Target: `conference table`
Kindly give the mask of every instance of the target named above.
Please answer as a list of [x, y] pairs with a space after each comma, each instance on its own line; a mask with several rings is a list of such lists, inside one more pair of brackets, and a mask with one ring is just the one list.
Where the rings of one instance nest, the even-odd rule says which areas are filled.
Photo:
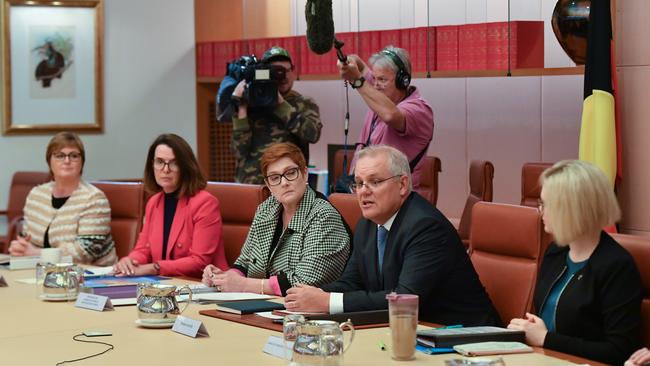
[[[100, 312], [75, 307], [74, 302], [45, 302], [38, 299], [39, 291], [36, 285], [22, 283], [15, 280], [33, 278], [34, 270], [10, 270], [0, 269], [0, 275], [4, 276], [9, 287], [0, 287], [0, 365], [54, 365], [58, 362], [79, 358], [105, 350], [106, 346], [72, 341], [72, 337], [86, 330], [103, 330], [113, 332], [110, 337], [82, 338], [110, 343], [115, 346], [113, 350], [102, 355], [75, 363], [81, 365], [285, 365], [285, 360], [263, 353], [263, 348], [270, 336], [281, 337], [282, 333], [198, 314], [200, 310], [215, 309], [215, 304], [202, 305], [191, 303], [182, 315], [203, 322], [210, 336], [193, 338], [165, 329], [145, 329], [134, 324], [137, 318], [135, 306], [119, 306], [114, 309]], [[391, 359], [389, 350], [381, 350], [378, 344], [384, 341], [390, 348], [390, 331], [388, 327], [357, 330], [353, 344], [344, 356], [344, 366], [367, 365], [444, 365], [446, 360], [465, 357], [455, 354], [429, 355], [416, 352], [416, 360], [399, 362]], [[559, 365], [582, 364], [601, 365], [594, 362], [573, 356], [536, 347], [534, 353], [501, 356], [506, 365]], [[183, 284], [191, 282], [181, 279], [171, 279], [163, 283]]]

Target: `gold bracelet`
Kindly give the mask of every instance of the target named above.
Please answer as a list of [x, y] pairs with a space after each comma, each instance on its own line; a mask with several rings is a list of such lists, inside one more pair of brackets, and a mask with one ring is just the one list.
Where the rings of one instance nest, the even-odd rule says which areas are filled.
[[260, 294], [264, 294], [264, 279], [261, 279], [261, 287]]

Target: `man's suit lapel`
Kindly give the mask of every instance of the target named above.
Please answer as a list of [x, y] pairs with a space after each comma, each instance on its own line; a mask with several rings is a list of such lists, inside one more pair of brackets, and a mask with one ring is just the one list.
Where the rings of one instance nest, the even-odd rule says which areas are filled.
[[379, 273], [379, 254], [377, 251], [377, 225], [373, 223], [371, 226], [370, 235], [367, 236], [370, 238], [369, 255], [371, 266], [371, 277], [374, 282], [373, 284], [373, 288], [382, 288], [384, 281], [383, 277], [381, 273]]
[[377, 225], [369, 220], [368, 245], [366, 255], [369, 260], [368, 267], [369, 273], [369, 277], [371, 281], [370, 288], [381, 288], [382, 281], [381, 276], [379, 273], [378, 263], [377, 240]]
[[[398, 243], [396, 238], [400, 237], [400, 227], [402, 223], [406, 218], [409, 206], [412, 200], [414, 193], [411, 193], [400, 208], [393, 222], [388, 234], [384, 254], [383, 272], [380, 277], [377, 268], [377, 279], [380, 286], [385, 290], [391, 291], [393, 288], [385, 288], [385, 278], [397, 278], [400, 273], [394, 273], [396, 268], [401, 268], [401, 265], [396, 265], [396, 263], [399, 259], [397, 255], [399, 245], [405, 245], [408, 243]], [[375, 259], [374, 263], [377, 263], [376, 234], [375, 235]]]

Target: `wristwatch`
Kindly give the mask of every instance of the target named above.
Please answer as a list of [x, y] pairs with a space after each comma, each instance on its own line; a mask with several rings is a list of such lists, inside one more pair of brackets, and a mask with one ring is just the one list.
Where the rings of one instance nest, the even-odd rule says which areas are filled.
[[231, 95], [230, 100], [230, 101], [233, 106], [235, 110], [237, 110], [241, 104], [242, 100], [242, 98], [238, 96], [234, 95]]
[[353, 89], [357, 89], [363, 86], [365, 81], [365, 79], [362, 75], [361, 77], [351, 82], [351, 86]]
[[160, 272], [160, 266], [157, 262], [153, 262], [153, 267], [156, 272], [156, 274], [159, 274]]

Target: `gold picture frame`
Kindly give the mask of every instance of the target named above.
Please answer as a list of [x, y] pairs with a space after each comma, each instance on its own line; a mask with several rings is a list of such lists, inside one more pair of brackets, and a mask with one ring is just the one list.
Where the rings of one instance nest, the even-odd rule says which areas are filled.
[[3, 135], [46, 134], [61, 131], [100, 133], [104, 130], [103, 102], [103, 0], [2, 0], [2, 67]]

